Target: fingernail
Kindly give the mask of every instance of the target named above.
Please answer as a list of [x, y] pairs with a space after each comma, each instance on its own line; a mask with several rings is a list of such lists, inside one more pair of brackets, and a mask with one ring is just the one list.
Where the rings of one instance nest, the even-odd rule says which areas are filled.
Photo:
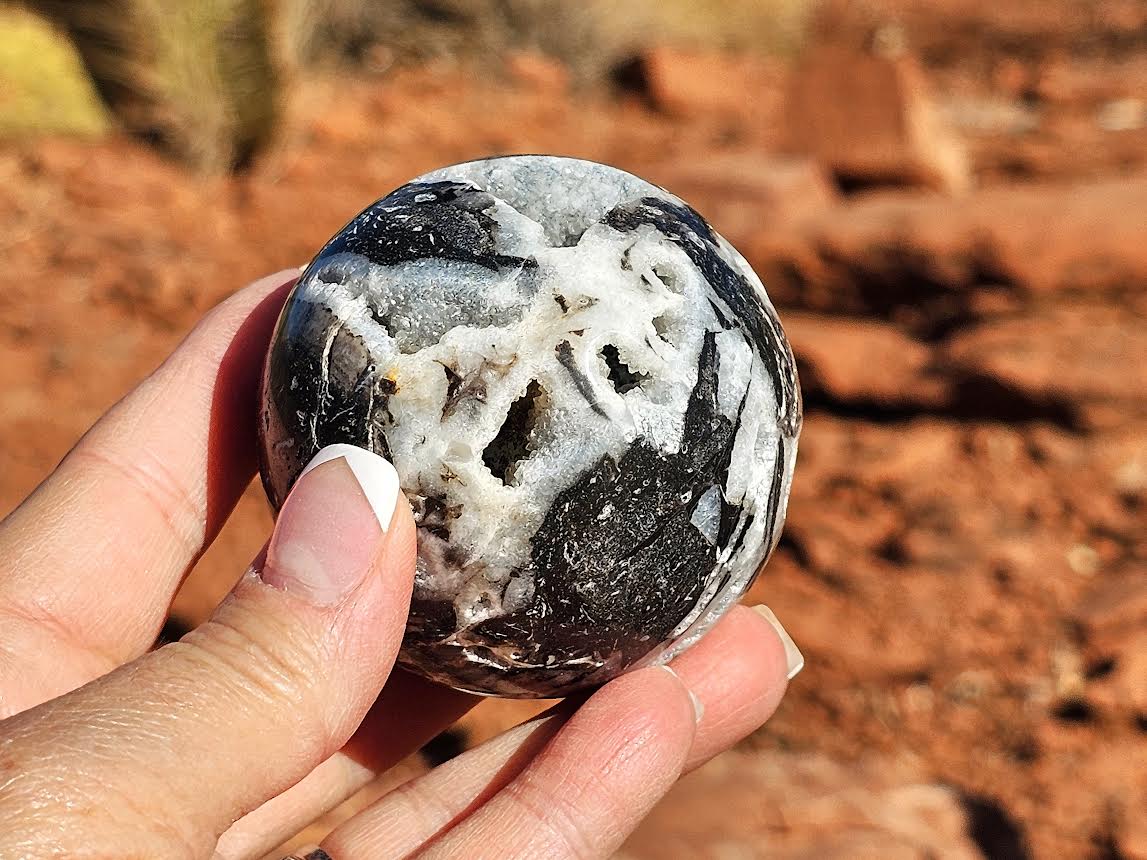
[[399, 490], [399, 479], [392, 465], [384, 458], [367, 450], [348, 444], [334, 444], [321, 449], [306, 466], [300, 475], [299, 481], [320, 466], [342, 459], [350, 470], [371, 507], [382, 530], [388, 529], [397, 501]]
[[763, 617], [776, 631], [784, 646], [788, 670], [787, 675], [788, 680], [792, 680], [803, 668], [805, 663], [804, 657], [793, 640], [772, 610], [766, 605], [761, 604], [750, 608]]
[[679, 675], [668, 665], [663, 664], [659, 667], [677, 679], [687, 691], [694, 711], [695, 719], [695, 723], [700, 723], [704, 713], [704, 705], [700, 700]]
[[300, 475], [280, 511], [261, 576], [267, 584], [296, 595], [319, 607], [340, 603], [356, 588], [372, 567], [380, 540], [388, 528], [399, 496], [399, 481], [393, 466], [380, 456], [354, 446], [342, 444], [325, 447], [313, 458]]

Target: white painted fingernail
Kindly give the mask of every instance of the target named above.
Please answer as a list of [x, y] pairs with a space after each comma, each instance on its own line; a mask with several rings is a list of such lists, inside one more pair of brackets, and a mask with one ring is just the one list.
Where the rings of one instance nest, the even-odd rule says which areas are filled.
[[326, 607], [343, 602], [378, 564], [378, 548], [390, 525], [399, 495], [399, 480], [392, 466], [381, 457], [348, 444], [326, 447], [304, 468], [279, 513], [260, 575], [267, 584], [300, 597], [315, 606]]
[[321, 465], [336, 459], [344, 458], [372, 509], [383, 531], [388, 529], [396, 506], [400, 488], [398, 476], [393, 466], [382, 457], [374, 453], [350, 444], [334, 444], [321, 449], [301, 472], [300, 478]]
[[760, 615], [775, 629], [784, 646], [788, 670], [787, 677], [790, 681], [803, 669], [805, 662], [803, 655], [793, 640], [772, 610], [766, 605], [761, 604], [750, 608]]
[[700, 723], [704, 713], [704, 705], [692, 690], [676, 672], [668, 665], [663, 664], [659, 667], [677, 679], [687, 691], [689, 697], [694, 711], [695, 719], [695, 723]]

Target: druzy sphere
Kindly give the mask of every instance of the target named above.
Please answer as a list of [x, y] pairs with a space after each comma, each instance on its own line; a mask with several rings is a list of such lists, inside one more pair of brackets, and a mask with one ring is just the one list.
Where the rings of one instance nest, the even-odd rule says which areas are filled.
[[793, 356], [764, 288], [745, 260], [690, 207], [670, 193], [616, 168], [568, 158], [525, 156], [476, 161], [425, 174], [370, 206], [327, 243], [303, 274], [287, 301], [271, 345], [264, 378], [261, 429], [262, 478], [276, 509], [308, 461], [326, 444], [348, 443], [372, 450], [394, 463], [418, 525], [419, 558], [401, 665], [465, 691], [515, 697], [552, 697], [604, 682], [631, 668], [666, 661], [696, 641], [748, 588], [779, 538], [795, 462], [802, 409]]

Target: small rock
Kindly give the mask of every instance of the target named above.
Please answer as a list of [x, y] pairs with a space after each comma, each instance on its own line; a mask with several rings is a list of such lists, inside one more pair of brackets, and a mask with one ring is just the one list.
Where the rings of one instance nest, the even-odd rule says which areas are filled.
[[1124, 131], [1142, 128], [1147, 122], [1147, 104], [1143, 99], [1130, 97], [1109, 101], [1100, 106], [1096, 116], [1096, 121], [1100, 128], [1106, 131]]
[[1093, 576], [1098, 571], [1100, 564], [1100, 556], [1094, 548], [1085, 544], [1076, 544], [1069, 548], [1065, 555], [1068, 565], [1072, 571], [1082, 576]]
[[627, 66], [624, 75], [629, 83], [639, 88], [654, 107], [667, 113], [679, 116], [721, 115], [756, 118], [766, 116], [775, 105], [770, 98], [779, 99], [782, 66], [755, 56], [689, 51], [663, 46], [648, 50]]

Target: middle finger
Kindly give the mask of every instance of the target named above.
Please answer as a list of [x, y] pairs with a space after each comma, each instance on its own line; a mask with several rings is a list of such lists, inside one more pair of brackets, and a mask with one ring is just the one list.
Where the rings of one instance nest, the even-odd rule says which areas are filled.
[[[570, 712], [559, 708], [465, 753], [386, 796], [335, 830], [323, 845], [337, 858], [404, 857], [462, 820], [519, 775], [537, 752], [563, 726]], [[785, 646], [769, 622], [752, 609], [737, 607], [694, 647], [673, 661], [672, 667], [703, 705], [704, 711], [685, 762], [686, 771], [698, 766], [760, 726], [774, 712], [787, 685], [786, 677], [791, 671]]]
[[0, 525], [0, 655], [0, 718], [61, 695], [143, 653], [152, 645], [183, 576], [216, 534], [255, 471], [255, 417], [261, 364], [286, 290], [297, 272], [284, 272], [251, 285], [212, 311], [163, 365], [94, 426], [36, 491]]

